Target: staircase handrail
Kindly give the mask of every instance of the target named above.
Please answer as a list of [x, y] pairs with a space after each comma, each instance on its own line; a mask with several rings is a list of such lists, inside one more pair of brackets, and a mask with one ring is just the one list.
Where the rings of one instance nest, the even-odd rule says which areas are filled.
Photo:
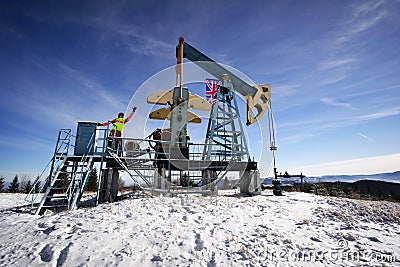
[[[68, 207], [70, 210], [73, 204], [74, 204], [72, 200], [74, 199], [75, 195], [77, 192], [77, 188], [80, 188], [84, 186], [82, 179], [85, 176], [91, 171], [91, 167], [92, 158], [89, 154], [93, 147], [95, 142], [93, 142], [94, 139], [96, 135], [96, 131], [94, 131], [86, 147], [86, 153], [83, 154], [81, 159], [78, 165], [80, 167], [75, 169], [71, 176], [71, 180], [67, 189], [65, 193], [66, 196], [68, 201]], [[79, 174], [80, 177], [76, 177], [78, 172]], [[90, 161], [90, 166], [89, 164]]]
[[[75, 192], [73, 200], [70, 206], [70, 209], [73, 210], [77, 208], [77, 205], [83, 194], [85, 188], [87, 184], [89, 176], [90, 176], [92, 167], [93, 159], [93, 157], [89, 157], [89, 159], [87, 165], [87, 171], [86, 171], [84, 176], [83, 181], [81, 179], [81, 185], [78, 189], [77, 187], [78, 192], [77, 193]], [[83, 177], [83, 174], [82, 175]]]
[[[51, 188], [55, 182], [55, 179], [51, 180], [52, 183], [48, 185], [48, 186], [44, 195], [38, 206], [35, 215], [39, 214], [40, 210], [44, 204], [47, 197], [51, 190]], [[54, 173], [54, 177], [58, 176], [64, 166], [65, 163], [67, 159], [66, 156], [61, 162], [56, 169], [56, 170]], [[31, 214], [33, 209], [33, 204], [31, 204]]]
[[[33, 206], [39, 194], [41, 193], [51, 177], [56, 173], [59, 168], [65, 161], [62, 157], [57, 157], [58, 153], [67, 156], [70, 145], [70, 140], [72, 136], [71, 129], [60, 129], [58, 135], [54, 153], [52, 157], [43, 170], [38, 176], [33, 184], [31, 189], [25, 197], [25, 201], [30, 202], [31, 204], [31, 211], [32, 213]], [[49, 174], [43, 180], [41, 179], [45, 172], [47, 172], [50, 166], [51, 166]], [[41, 187], [37, 188], [39, 184], [39, 182]], [[62, 149], [64, 144], [64, 149]], [[63, 151], [60, 153], [61, 149]], [[63, 136], [62, 134], [66, 134]]]
[[104, 130], [103, 143], [102, 147], [101, 148], [101, 160], [99, 169], [98, 180], [98, 186], [96, 196], [96, 207], [99, 203], [100, 191], [101, 187], [103, 172], [103, 167], [106, 151], [107, 144], [108, 142], [107, 138], [109, 130], [109, 124], [107, 124], [107, 128]]
[[[110, 150], [107, 150], [107, 151], [118, 163], [130, 176], [139, 187], [140, 187], [140, 183], [135, 179], [133, 174], [131, 174], [129, 170], [125, 164], [122, 161], [115, 153]], [[135, 170], [134, 170], [142, 179], [150, 188], [151, 184], [140, 172], [139, 172]]]

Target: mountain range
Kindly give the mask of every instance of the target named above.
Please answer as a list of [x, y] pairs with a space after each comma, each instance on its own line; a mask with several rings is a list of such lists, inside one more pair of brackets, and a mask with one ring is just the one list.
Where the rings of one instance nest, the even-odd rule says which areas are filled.
[[[371, 180], [389, 182], [396, 183], [400, 183], [400, 171], [396, 171], [396, 172], [365, 175], [329, 175], [317, 177], [311, 176], [305, 176], [304, 181], [309, 183], [326, 182], [335, 182], [337, 181], [350, 183], [362, 180]], [[300, 183], [300, 178], [280, 178], [283, 184]], [[266, 184], [271, 184], [273, 179], [272, 177], [262, 179], [262, 182]]]

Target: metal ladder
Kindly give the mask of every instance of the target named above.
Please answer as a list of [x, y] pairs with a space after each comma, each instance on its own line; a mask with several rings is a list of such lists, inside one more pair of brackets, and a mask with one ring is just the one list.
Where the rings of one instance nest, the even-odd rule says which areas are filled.
[[[42, 215], [48, 209], [56, 212], [68, 209], [71, 210], [76, 208], [81, 198], [94, 164], [93, 156], [86, 154], [77, 159], [73, 157], [68, 157], [68, 152], [72, 135], [70, 129], [61, 129], [58, 136], [56, 147], [53, 157], [48, 166], [51, 166], [49, 174], [44, 181], [37, 180], [32, 189], [25, 199], [31, 202], [31, 214], [35, 210], [35, 215]], [[40, 202], [36, 206], [36, 211], [35, 208], [35, 201], [40, 191], [43, 192], [45, 186], [46, 189]], [[36, 189], [36, 183], [40, 182], [41, 186], [39, 190]], [[45, 169], [42, 174], [48, 169], [47, 165]], [[95, 138], [93, 133], [92, 138]]]
[[51, 183], [48, 187], [44, 195], [35, 212], [36, 215], [41, 215], [48, 209], [56, 212], [61, 211], [66, 209], [71, 210], [76, 209], [84, 190], [93, 165], [93, 157], [82, 157], [82, 160], [78, 162], [68, 161], [66, 157], [62, 164], [61, 163], [51, 179]]
[[87, 183], [91, 172], [93, 167], [93, 156], [84, 155], [78, 165], [75, 172], [71, 173], [72, 178], [66, 191], [66, 196], [68, 199], [68, 209], [72, 210], [76, 209], [79, 202], [82, 196]]
[[[49, 162], [41, 173], [36, 179], [29, 193], [26, 196], [24, 200], [30, 202], [30, 213], [32, 214], [36, 208], [37, 213], [45, 198], [43, 197], [41, 202], [37, 205], [36, 201], [40, 193], [46, 190], [46, 195], [49, 185], [54, 184], [53, 178], [58, 176], [65, 164], [69, 149], [71, 145], [72, 129], [60, 129], [59, 131], [55, 148], [53, 155]], [[45, 176], [47, 172], [49, 174]]]

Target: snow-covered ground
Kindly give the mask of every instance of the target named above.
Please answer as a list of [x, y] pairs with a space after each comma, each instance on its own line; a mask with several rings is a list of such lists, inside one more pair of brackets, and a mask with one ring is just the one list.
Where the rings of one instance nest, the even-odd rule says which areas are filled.
[[220, 191], [219, 196], [205, 197], [195, 195], [172, 197], [138, 195], [110, 204], [104, 204], [91, 208], [82, 208], [74, 211], [38, 216], [17, 212], [15, 207], [23, 205], [23, 195], [13, 194], [0, 194], [0, 266], [400, 266], [400, 203], [364, 201], [325, 197], [302, 193], [288, 193], [282, 197], [274, 197], [270, 191], [255, 197], [239, 197], [232, 191]]

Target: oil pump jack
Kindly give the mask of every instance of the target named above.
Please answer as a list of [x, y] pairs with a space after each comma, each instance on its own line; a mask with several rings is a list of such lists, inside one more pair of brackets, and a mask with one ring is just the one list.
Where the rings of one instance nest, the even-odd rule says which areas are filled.
[[[261, 190], [258, 163], [251, 159], [235, 94], [241, 94], [246, 99], [246, 126], [256, 123], [268, 110], [270, 139], [270, 149], [273, 153], [275, 178], [273, 182], [275, 186], [274, 194], [281, 194], [275, 163], [275, 139], [270, 100], [271, 93], [269, 84], [251, 85], [220, 64], [205, 55], [186, 42], [181, 36], [176, 51], [177, 62], [176, 69], [176, 84], [173, 89], [161, 91], [147, 97], [148, 104], [169, 105], [149, 113], [149, 119], [170, 120], [169, 129], [157, 129], [147, 138], [117, 137], [125, 144], [115, 152], [107, 147], [108, 142], [117, 139], [109, 136], [109, 128], [99, 128], [96, 122], [79, 122], [75, 136], [70, 129], [60, 129], [53, 157], [42, 173], [50, 172], [43, 180], [38, 179], [33, 188], [41, 184], [40, 192], [44, 192], [40, 203], [35, 202], [39, 194], [34, 189], [27, 195], [26, 200], [31, 202], [31, 213], [42, 214], [47, 210], [76, 209], [81, 203], [81, 198], [91, 173], [94, 169], [95, 163], [100, 165], [96, 203], [112, 201], [117, 200], [119, 172], [125, 170], [140, 188], [153, 192], [163, 192], [173, 194], [182, 194], [194, 193], [211, 194], [216, 191], [217, 183], [226, 176], [228, 172], [239, 172], [241, 193], [252, 195], [260, 194]], [[183, 61], [184, 57], [218, 79], [220, 83], [215, 98], [215, 102], [211, 104], [201, 97], [190, 93], [188, 88], [183, 86]], [[204, 144], [195, 144], [189, 141], [187, 127], [188, 123], [201, 123], [201, 118], [188, 109], [210, 111]], [[153, 149], [141, 147], [141, 144], [147, 144]], [[70, 154], [72, 147], [74, 152]]]
[[[202, 165], [202, 179], [203, 185], [221, 179], [217, 172], [226, 171], [240, 171], [240, 181], [241, 193], [256, 194], [260, 193], [259, 173], [257, 169], [257, 162], [251, 161], [246, 139], [244, 133], [244, 127], [241, 122], [239, 109], [236, 99], [237, 92], [246, 99], [246, 125], [250, 125], [258, 121], [269, 108], [270, 98], [270, 84], [250, 85], [232, 72], [205, 55], [186, 42], [182, 36], [176, 49], [177, 64], [176, 69], [176, 86], [171, 91], [163, 90], [149, 96], [146, 101], [151, 104], [170, 105], [170, 107], [156, 110], [149, 115], [149, 119], [170, 120], [170, 128], [158, 131], [156, 139], [165, 141], [160, 151], [169, 151], [161, 157], [167, 159], [169, 164], [173, 160], [188, 159], [187, 146], [187, 123], [201, 123], [201, 119], [195, 114], [187, 110], [191, 108], [201, 110], [211, 110], [206, 135], [206, 139], [203, 149], [201, 161], [206, 163]], [[182, 83], [183, 69], [183, 61], [184, 57], [221, 81], [221, 85], [218, 90], [216, 100], [212, 105], [197, 95], [192, 95]], [[166, 169], [166, 161], [158, 160], [159, 175], [163, 175], [162, 168]], [[178, 162], [172, 164], [180, 168], [187, 162]]]

